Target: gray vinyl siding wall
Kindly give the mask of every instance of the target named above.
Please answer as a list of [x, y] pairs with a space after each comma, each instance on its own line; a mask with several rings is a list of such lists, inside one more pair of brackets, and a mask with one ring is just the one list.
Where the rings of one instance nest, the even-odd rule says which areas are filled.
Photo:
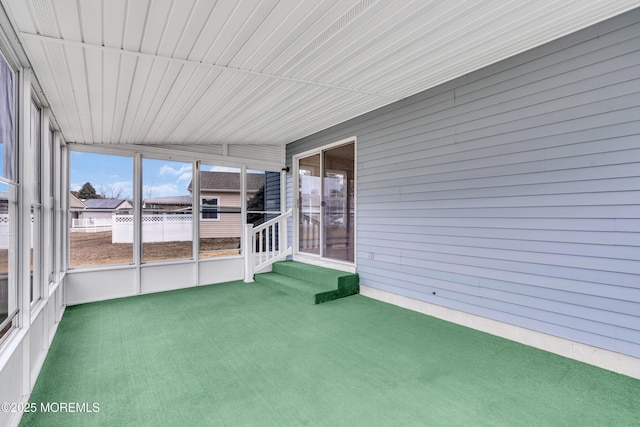
[[640, 355], [640, 12], [635, 10], [470, 74], [288, 145], [287, 161], [290, 166], [292, 155], [352, 136], [357, 136], [357, 268], [364, 285], [637, 357]]

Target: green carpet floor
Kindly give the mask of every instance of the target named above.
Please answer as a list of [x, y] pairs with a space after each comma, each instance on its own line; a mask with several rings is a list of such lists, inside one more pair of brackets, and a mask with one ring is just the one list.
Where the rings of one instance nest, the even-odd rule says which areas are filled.
[[263, 286], [236, 282], [76, 306], [67, 309], [35, 387], [31, 402], [98, 402], [98, 413], [25, 413], [21, 426], [303, 426], [636, 426], [640, 425], [640, 381], [616, 374], [357, 295], [313, 306]]

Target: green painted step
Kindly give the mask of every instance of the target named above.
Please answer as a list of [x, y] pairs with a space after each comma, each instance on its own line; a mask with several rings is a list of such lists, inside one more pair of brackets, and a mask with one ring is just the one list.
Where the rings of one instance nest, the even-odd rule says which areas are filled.
[[273, 264], [271, 272], [254, 275], [255, 281], [281, 291], [311, 304], [317, 304], [359, 293], [359, 279], [358, 274], [335, 270], [292, 261], [281, 261]]

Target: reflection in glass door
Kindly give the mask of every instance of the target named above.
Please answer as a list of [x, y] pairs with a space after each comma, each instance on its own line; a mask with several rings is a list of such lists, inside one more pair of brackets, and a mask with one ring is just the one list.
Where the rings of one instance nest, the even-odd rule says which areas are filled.
[[322, 203], [323, 209], [323, 257], [353, 262], [354, 256], [354, 143], [323, 151], [323, 199]]
[[320, 254], [320, 222], [321, 200], [320, 159], [320, 154], [316, 154], [299, 160], [299, 248], [300, 252], [316, 254]]
[[327, 258], [350, 262], [354, 262], [354, 190], [355, 186], [354, 151], [354, 142], [324, 150], [316, 154], [298, 160], [299, 180], [299, 235], [298, 239], [300, 252], [320, 255]]

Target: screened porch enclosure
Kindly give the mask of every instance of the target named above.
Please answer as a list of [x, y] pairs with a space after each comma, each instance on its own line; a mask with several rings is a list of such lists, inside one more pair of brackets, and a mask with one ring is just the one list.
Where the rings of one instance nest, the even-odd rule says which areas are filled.
[[[172, 423], [215, 419], [222, 424], [353, 424], [360, 420], [389, 424], [466, 424], [481, 420], [487, 424], [578, 423], [634, 425], [640, 368], [640, 74], [640, 0], [428, 1], [317, 0], [313, 1], [0, 0], [0, 402], [24, 403], [102, 399], [101, 418], [67, 413], [56, 419], [0, 409], [0, 427], [35, 424], [143, 424], [167, 414]], [[312, 297], [323, 306], [301, 306], [267, 282], [293, 263], [299, 267], [282, 281], [296, 291], [314, 286], [317, 276], [357, 277], [347, 296], [327, 287]], [[119, 405], [126, 396], [144, 413]]]

